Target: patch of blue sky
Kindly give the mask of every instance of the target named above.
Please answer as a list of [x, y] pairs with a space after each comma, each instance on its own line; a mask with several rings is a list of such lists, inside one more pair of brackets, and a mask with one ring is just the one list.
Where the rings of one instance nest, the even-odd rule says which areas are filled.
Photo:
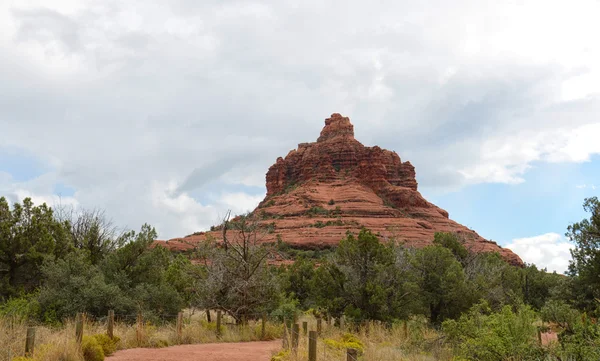
[[58, 183], [54, 185], [54, 194], [55, 194], [61, 197], [70, 197], [74, 196], [75, 192], [75, 189], [69, 186], [62, 183]]
[[582, 210], [583, 198], [600, 195], [600, 156], [595, 156], [589, 162], [579, 163], [535, 163], [523, 176], [525, 182], [518, 184], [481, 184], [466, 187], [456, 192], [444, 194], [435, 194], [426, 190], [423, 193], [426, 198], [449, 212], [450, 218], [476, 231], [484, 237], [505, 244], [515, 238], [534, 236], [550, 232], [564, 234], [568, 225], [589, 216]]
[[35, 178], [47, 172], [49, 168], [34, 157], [30, 155], [11, 148], [0, 148], [0, 172], [4, 172], [10, 174], [13, 181], [18, 182], [24, 182]]

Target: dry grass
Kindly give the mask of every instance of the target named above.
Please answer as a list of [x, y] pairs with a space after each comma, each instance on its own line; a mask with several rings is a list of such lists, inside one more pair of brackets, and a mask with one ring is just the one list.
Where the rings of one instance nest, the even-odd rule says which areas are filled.
[[[205, 315], [187, 313], [184, 318], [184, 322], [181, 337], [178, 337], [175, 324], [156, 325], [146, 322], [140, 330], [139, 335], [136, 325], [119, 322], [115, 323], [114, 334], [121, 339], [117, 349], [123, 349], [141, 347], [166, 347], [170, 345], [221, 342], [231, 342], [256, 341], [261, 339], [262, 330], [260, 321], [252, 321], [243, 326], [233, 325], [231, 319], [223, 318], [221, 337], [217, 339], [215, 322], [210, 323], [206, 322]], [[37, 326], [36, 330], [34, 358], [38, 360], [51, 361], [84, 361], [75, 340], [75, 324], [73, 320], [69, 320], [59, 327]], [[7, 361], [24, 355], [27, 325], [21, 322], [13, 322], [8, 319], [0, 319], [0, 361]], [[106, 323], [86, 321], [84, 328], [84, 335], [90, 335], [106, 333]], [[281, 337], [284, 326], [266, 322], [265, 339], [270, 340]]]
[[[396, 360], [409, 361], [450, 361], [453, 357], [452, 351], [443, 344], [441, 335], [436, 331], [428, 327], [418, 320], [413, 320], [408, 323], [406, 335], [402, 324], [386, 327], [378, 323], [370, 323], [361, 327], [357, 330], [341, 329], [323, 324], [323, 331], [317, 342], [317, 357], [319, 361], [337, 361], [346, 359], [346, 348], [342, 338], [349, 333], [356, 336], [362, 344], [364, 349], [360, 361], [391, 361]], [[280, 360], [291, 361], [303, 361], [308, 360], [308, 336], [303, 334], [302, 329], [299, 338], [299, 345], [297, 353], [291, 352], [282, 356]], [[309, 318], [309, 330], [316, 330], [316, 322]], [[300, 324], [308, 319], [300, 319]]]

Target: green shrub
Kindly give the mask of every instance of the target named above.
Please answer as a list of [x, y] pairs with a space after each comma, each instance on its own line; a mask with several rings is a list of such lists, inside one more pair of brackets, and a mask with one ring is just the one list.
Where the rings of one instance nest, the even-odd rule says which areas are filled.
[[289, 350], [281, 350], [271, 358], [271, 361], [280, 361], [287, 360], [288, 356], [289, 356], [290, 352]]
[[329, 215], [329, 211], [319, 206], [315, 206], [313, 207], [312, 207], [306, 212], [309, 217], [311, 217], [319, 215]]
[[563, 301], [550, 300], [543, 306], [540, 312], [543, 320], [547, 322], [555, 323], [564, 329], [571, 331], [574, 325], [576, 324], [580, 317], [579, 312], [571, 307]]
[[105, 356], [109, 356], [115, 352], [117, 350], [117, 346], [120, 341], [120, 338], [116, 337], [115, 337], [111, 339], [108, 335], [104, 334], [97, 334], [92, 336], [102, 348], [103, 352]]
[[350, 348], [356, 349], [360, 353], [364, 353], [364, 345], [360, 339], [356, 336], [350, 333], [344, 333], [339, 340], [333, 339], [328, 338], [323, 340], [324, 343], [331, 348], [340, 350], [344, 350]]
[[8, 299], [4, 304], [0, 304], [0, 317], [7, 316], [12, 318], [17, 321], [23, 321], [27, 320], [31, 318], [36, 318], [40, 315], [41, 309], [35, 294], [30, 294], [21, 297]]
[[280, 322], [282, 322], [285, 320], [291, 320], [295, 319], [299, 316], [301, 312], [299, 309], [299, 301], [295, 299], [287, 299], [280, 304], [278, 308], [271, 313], [271, 316], [275, 318]]
[[[270, 322], [266, 322], [265, 327], [265, 331], [264, 338], [262, 338], [263, 341], [268, 340], [273, 340], [282, 337], [283, 333], [283, 324], [275, 324]], [[262, 332], [262, 323], [258, 322], [254, 327], [253, 331], [257, 338], [261, 340]]]
[[589, 319], [585, 313], [575, 321], [569, 329], [565, 329], [559, 336], [562, 349], [569, 355], [570, 359], [579, 361], [596, 360], [600, 360], [600, 325], [596, 322]]
[[[206, 320], [202, 320], [201, 323], [202, 327], [210, 331], [216, 331], [217, 327], [216, 322], [207, 322]], [[224, 333], [227, 329], [227, 327], [226, 326], [222, 324], [220, 328], [221, 333]]]
[[91, 336], [84, 336], [83, 338], [81, 347], [84, 358], [85, 361], [103, 361], [105, 357], [104, 352], [102, 346], [98, 342], [95, 337]]
[[537, 329], [534, 325], [536, 318], [535, 312], [527, 306], [519, 306], [515, 313], [510, 306], [505, 306], [499, 313], [490, 313], [486, 303], [474, 306], [468, 313], [464, 314], [457, 320], [448, 320], [443, 323], [443, 330], [447, 334], [449, 342], [454, 345], [457, 353], [468, 360], [487, 361], [521, 360], [532, 360], [543, 356], [543, 351], [537, 343]]

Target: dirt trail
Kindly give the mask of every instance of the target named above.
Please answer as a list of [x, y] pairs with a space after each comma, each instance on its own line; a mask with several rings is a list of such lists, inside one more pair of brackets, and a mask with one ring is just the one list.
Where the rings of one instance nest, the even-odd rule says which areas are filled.
[[261, 342], [225, 343], [220, 343], [189, 345], [176, 346], [158, 349], [138, 348], [119, 351], [112, 356], [105, 359], [107, 361], [189, 361], [195, 360], [210, 361], [269, 361], [273, 353], [277, 351], [281, 348], [281, 341], [263, 341]]

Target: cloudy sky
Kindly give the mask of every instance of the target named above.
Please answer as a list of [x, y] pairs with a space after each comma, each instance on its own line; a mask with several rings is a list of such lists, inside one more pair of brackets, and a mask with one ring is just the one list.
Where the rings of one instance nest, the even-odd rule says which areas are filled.
[[252, 209], [265, 195], [264, 174], [273, 162], [301, 142], [316, 140], [325, 118], [335, 111], [352, 118], [358, 140], [393, 150], [416, 166], [420, 189], [428, 199], [448, 210], [451, 217], [520, 254], [525, 261], [562, 272], [567, 266], [570, 246], [563, 235], [569, 223], [583, 219], [582, 199], [600, 193], [600, 48], [598, 44], [600, 0], [550, 1], [439, 1], [224, 1], [0, 0], [0, 193], [14, 202], [30, 195], [36, 202], [103, 208], [120, 225], [137, 229], [145, 221], [155, 226], [161, 238], [180, 236], [209, 227], [229, 208], [239, 212]]

